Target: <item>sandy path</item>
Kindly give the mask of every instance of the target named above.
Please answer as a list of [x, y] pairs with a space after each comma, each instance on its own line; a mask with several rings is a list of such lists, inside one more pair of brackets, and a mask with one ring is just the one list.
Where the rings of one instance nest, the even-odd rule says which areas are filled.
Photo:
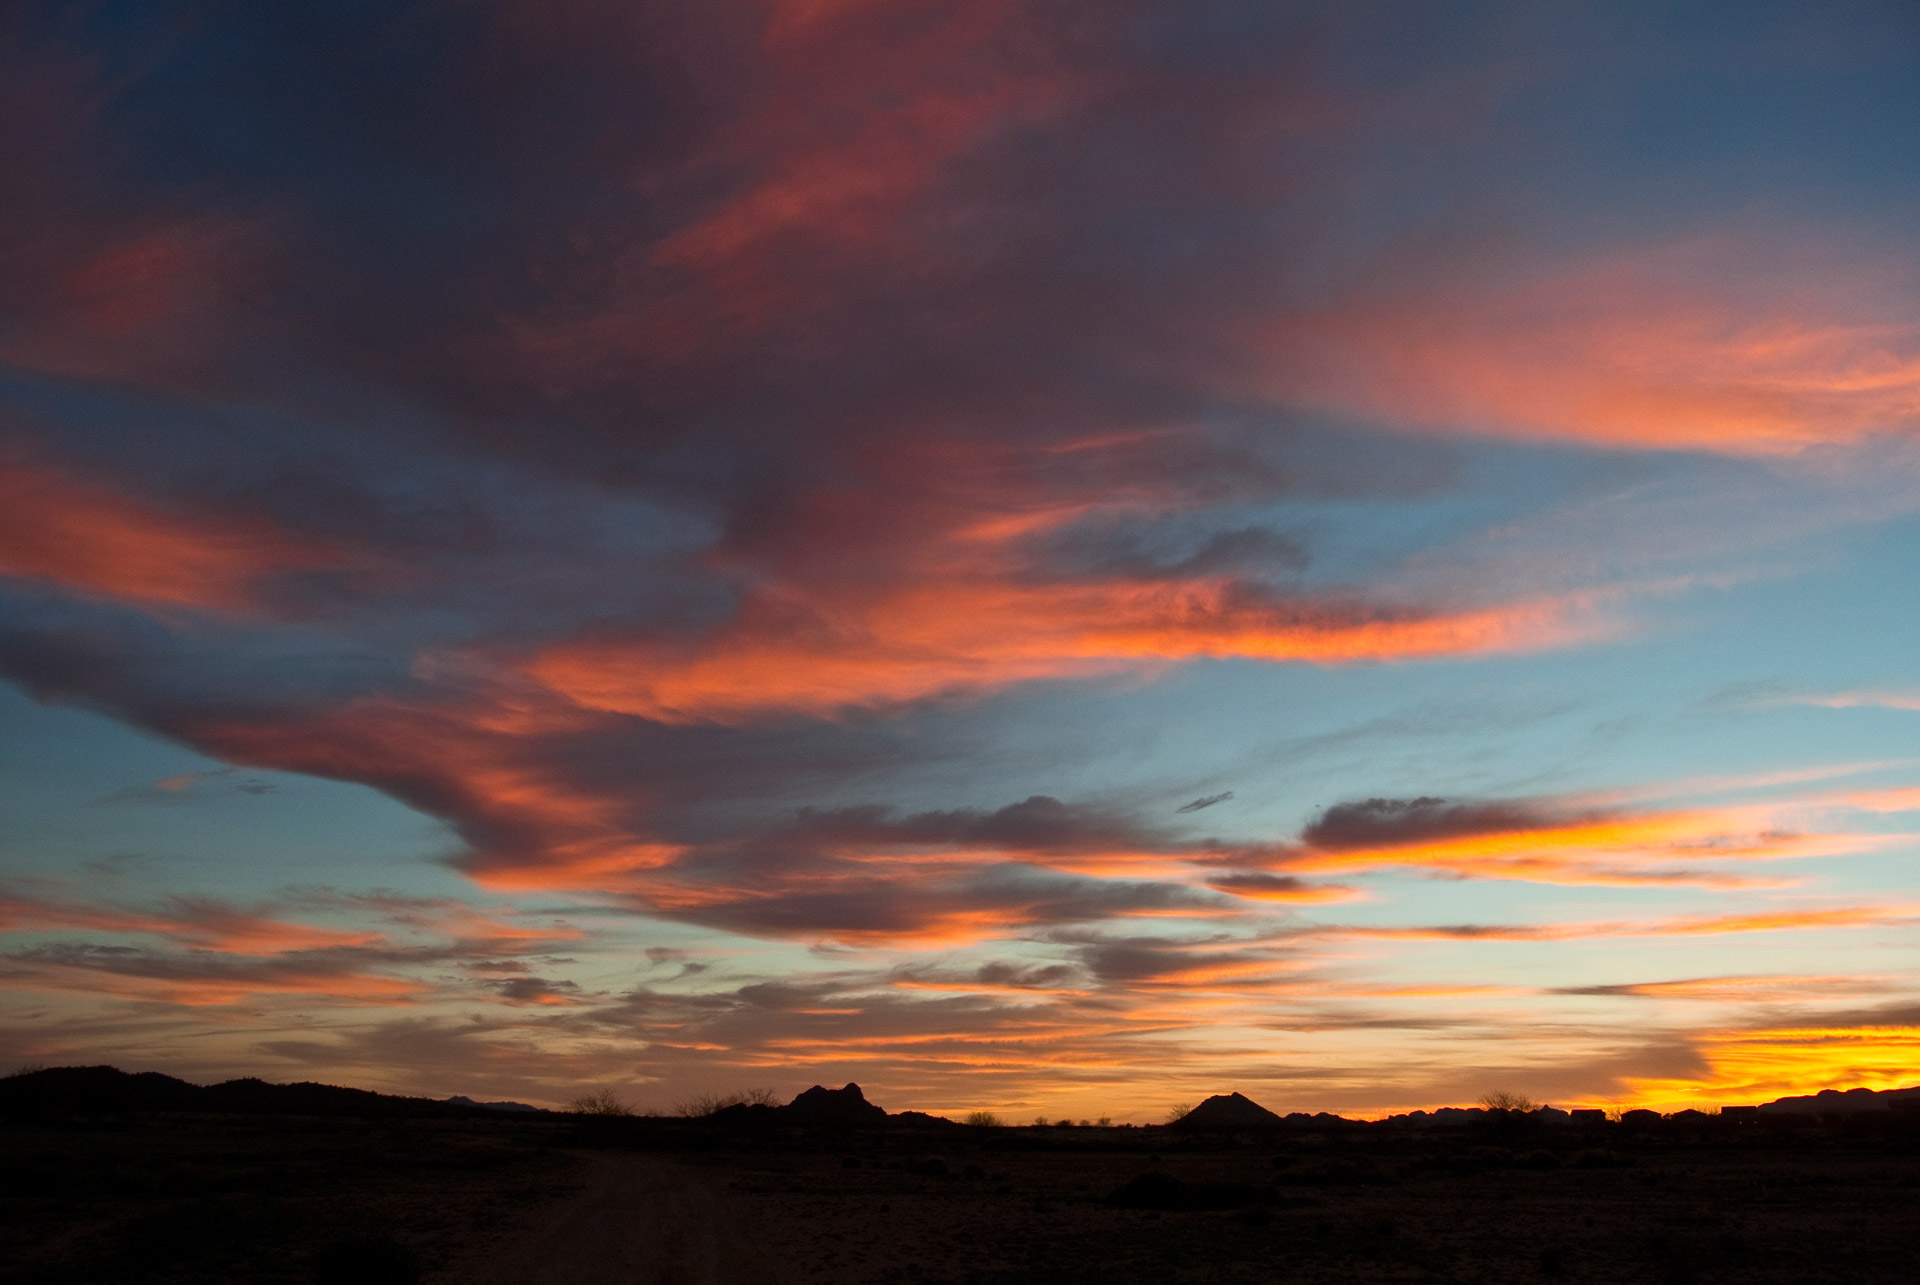
[[664, 1159], [645, 1155], [600, 1153], [583, 1156], [585, 1187], [574, 1196], [542, 1211], [511, 1241], [441, 1277], [451, 1285], [776, 1285], [785, 1277], [755, 1245], [741, 1211], [693, 1172]]

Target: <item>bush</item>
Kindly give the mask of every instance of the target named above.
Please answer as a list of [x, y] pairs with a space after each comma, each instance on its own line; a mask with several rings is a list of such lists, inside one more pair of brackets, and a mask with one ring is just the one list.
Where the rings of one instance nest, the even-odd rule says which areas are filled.
[[634, 1114], [634, 1110], [610, 1089], [599, 1089], [577, 1096], [570, 1104], [570, 1109], [577, 1114], [605, 1117], [628, 1117]]
[[759, 1088], [722, 1094], [710, 1093], [696, 1095], [677, 1104], [675, 1114], [689, 1118], [704, 1118], [733, 1106], [757, 1106], [774, 1107], [780, 1105], [780, 1097], [774, 1089]]
[[994, 1112], [983, 1110], [974, 1110], [965, 1116], [964, 1121], [967, 1125], [985, 1128], [1001, 1127], [1002, 1121]]

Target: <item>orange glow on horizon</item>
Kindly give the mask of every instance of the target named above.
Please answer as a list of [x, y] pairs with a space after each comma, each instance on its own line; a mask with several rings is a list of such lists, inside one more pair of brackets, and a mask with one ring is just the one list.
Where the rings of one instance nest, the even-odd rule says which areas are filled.
[[1694, 1038], [1712, 1070], [1701, 1080], [1644, 1078], [1628, 1080], [1629, 1093], [1617, 1103], [1671, 1111], [1687, 1106], [1758, 1103], [1781, 1097], [1811, 1094], [1826, 1090], [1905, 1088], [1920, 1080], [1920, 1027], [1903, 1025], [1847, 1027], [1798, 1027], [1718, 1031]]

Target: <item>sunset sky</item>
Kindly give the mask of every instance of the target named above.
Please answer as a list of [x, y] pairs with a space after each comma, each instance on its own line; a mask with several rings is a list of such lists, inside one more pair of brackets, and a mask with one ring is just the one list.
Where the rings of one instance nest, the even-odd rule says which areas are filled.
[[242, 1075], [559, 1104], [591, 1088], [658, 1110], [698, 1093], [858, 1082], [888, 1109], [1158, 1120], [1172, 1103], [1238, 1090], [1274, 1109], [1377, 1114], [1513, 1091], [1561, 1105], [1703, 1105], [1920, 1078], [1920, 12], [1911, 3], [1372, 3], [1367, 0], [447, 0], [425, 3], [100, 0], [6, 5], [0, 23], [0, 1065], [105, 1063], [206, 1081]]

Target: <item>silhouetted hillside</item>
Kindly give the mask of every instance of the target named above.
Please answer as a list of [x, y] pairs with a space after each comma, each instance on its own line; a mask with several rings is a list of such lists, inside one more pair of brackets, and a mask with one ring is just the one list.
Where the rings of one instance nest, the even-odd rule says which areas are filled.
[[867, 1101], [858, 1085], [850, 1082], [840, 1090], [832, 1090], [816, 1085], [803, 1092], [781, 1110], [785, 1123], [818, 1126], [873, 1126], [886, 1124], [889, 1116], [884, 1109]]
[[[505, 1113], [546, 1114], [542, 1109], [515, 1102], [482, 1103], [460, 1096], [439, 1101], [308, 1082], [273, 1084], [250, 1076], [204, 1087], [156, 1072], [127, 1073], [111, 1066], [36, 1069], [0, 1079], [0, 1118], [26, 1118], [176, 1111], [269, 1115], [467, 1118]], [[859, 1085], [850, 1083], [837, 1090], [815, 1084], [785, 1105], [734, 1104], [704, 1117], [708, 1122], [733, 1127], [835, 1129], [895, 1126], [960, 1129], [954, 1121], [912, 1110], [892, 1115], [866, 1098]], [[1784, 1097], [1756, 1106], [1728, 1106], [1719, 1117], [1728, 1123], [1750, 1118], [1845, 1117], [1898, 1110], [1920, 1111], [1920, 1086], [1882, 1091], [1859, 1089]], [[1238, 1092], [1210, 1097], [1175, 1123], [1181, 1132], [1224, 1132], [1333, 1127], [1363, 1130], [1368, 1124], [1328, 1113], [1279, 1115]], [[1430, 1129], [1474, 1125], [1499, 1116], [1509, 1127], [1525, 1121], [1538, 1127], [1592, 1127], [1606, 1122], [1599, 1111], [1564, 1112], [1548, 1107], [1520, 1113], [1449, 1107], [1389, 1116], [1370, 1127]], [[1717, 1118], [1692, 1110], [1666, 1116], [1638, 1109], [1622, 1116], [1628, 1126], [1703, 1126]]]
[[1844, 1091], [1828, 1089], [1815, 1094], [1784, 1097], [1762, 1105], [1758, 1109], [1765, 1113], [1818, 1115], [1833, 1114], [1852, 1114], [1860, 1112], [1886, 1110], [1904, 1106], [1920, 1107], [1920, 1086], [1876, 1092], [1862, 1088]]
[[549, 1114], [548, 1109], [514, 1101], [476, 1101], [464, 1095], [454, 1095], [441, 1100], [449, 1105], [498, 1112], [525, 1114]]
[[734, 1128], [764, 1129], [784, 1126], [817, 1129], [869, 1128], [893, 1125], [953, 1126], [951, 1121], [917, 1112], [904, 1112], [892, 1117], [883, 1108], [868, 1101], [858, 1084], [850, 1083], [837, 1091], [817, 1084], [797, 1095], [792, 1102], [780, 1107], [761, 1103], [737, 1103], [718, 1109], [704, 1118], [707, 1122]]
[[463, 1118], [486, 1113], [486, 1109], [314, 1083], [272, 1084], [250, 1076], [204, 1087], [156, 1072], [130, 1074], [109, 1066], [49, 1068], [0, 1078], [0, 1116], [15, 1119], [106, 1115], [142, 1111], [183, 1111], [217, 1113], [318, 1116]]
[[1282, 1117], [1236, 1092], [1226, 1095], [1216, 1095], [1208, 1098], [1174, 1123], [1182, 1129], [1259, 1129], [1280, 1127], [1284, 1122]]

